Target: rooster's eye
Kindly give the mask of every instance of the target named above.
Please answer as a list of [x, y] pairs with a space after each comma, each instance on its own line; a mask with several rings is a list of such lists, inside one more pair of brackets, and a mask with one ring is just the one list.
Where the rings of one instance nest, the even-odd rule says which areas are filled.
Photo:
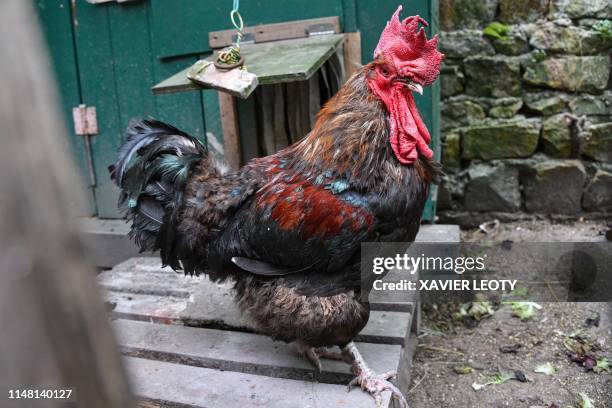
[[386, 77], [388, 77], [390, 74], [389, 70], [386, 68], [382, 68], [381, 71], [382, 75]]

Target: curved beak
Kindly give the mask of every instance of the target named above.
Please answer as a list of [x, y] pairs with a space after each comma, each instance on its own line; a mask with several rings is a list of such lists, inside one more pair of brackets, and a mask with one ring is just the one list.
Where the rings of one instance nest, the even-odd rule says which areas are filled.
[[414, 92], [416, 92], [421, 95], [423, 94], [423, 87], [419, 84], [413, 82], [406, 84], [407, 85], [405, 86]]
[[411, 91], [416, 92], [421, 95], [423, 94], [423, 86], [415, 82], [408, 78], [400, 78], [402, 79], [398, 79], [398, 81], [403, 83], [405, 87], [406, 87], [411, 90]]

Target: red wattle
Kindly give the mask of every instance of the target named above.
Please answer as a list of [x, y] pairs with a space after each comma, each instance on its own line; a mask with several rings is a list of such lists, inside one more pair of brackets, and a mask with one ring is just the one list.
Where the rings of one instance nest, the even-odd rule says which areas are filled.
[[383, 101], [389, 114], [390, 134], [390, 143], [396, 157], [401, 164], [410, 164], [415, 162], [420, 154], [430, 160], [433, 156], [433, 152], [428, 145], [430, 141], [430, 135], [418, 111], [412, 94], [409, 89], [398, 83], [388, 92], [381, 92], [378, 87], [375, 81], [370, 81], [370, 87], [377, 97]]

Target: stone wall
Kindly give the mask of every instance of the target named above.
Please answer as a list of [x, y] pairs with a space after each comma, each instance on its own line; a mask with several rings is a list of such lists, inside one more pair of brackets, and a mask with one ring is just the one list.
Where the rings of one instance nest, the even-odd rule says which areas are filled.
[[472, 226], [494, 218], [504, 221], [542, 216], [602, 218], [612, 214], [612, 89], [610, 77], [610, 62], [612, 37], [612, 3], [608, 0], [440, 0], [441, 49], [446, 55], [441, 75], [442, 95], [442, 159], [447, 175], [439, 190], [438, 206], [440, 221]]

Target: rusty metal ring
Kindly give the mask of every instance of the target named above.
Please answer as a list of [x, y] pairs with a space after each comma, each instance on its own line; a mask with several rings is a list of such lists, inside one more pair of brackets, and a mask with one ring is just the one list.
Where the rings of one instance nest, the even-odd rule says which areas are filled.
[[226, 64], [220, 63], [216, 60], [213, 62], [216, 68], [223, 70], [230, 70], [234, 68], [242, 66], [244, 64], [245, 60], [243, 56], [241, 56], [240, 60], [235, 63], [231, 64]]

